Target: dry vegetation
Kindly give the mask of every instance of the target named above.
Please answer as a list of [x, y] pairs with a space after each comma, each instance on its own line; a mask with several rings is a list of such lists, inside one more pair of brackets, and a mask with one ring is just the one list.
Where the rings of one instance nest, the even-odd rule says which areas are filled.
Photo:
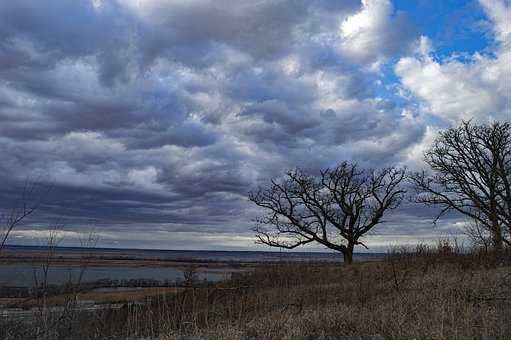
[[509, 282], [511, 275], [511, 266], [495, 259], [466, 256], [422, 254], [425, 256], [403, 256], [381, 262], [363, 263], [344, 268], [324, 267], [311, 267], [305, 268], [293, 266], [268, 268], [256, 273], [246, 284], [256, 283], [256, 289], [223, 297], [221, 315], [212, 322], [205, 317], [208, 312], [196, 310], [189, 317], [194, 328], [187, 330], [183, 327], [172, 335], [162, 336], [161, 339], [215, 339], [219, 338], [240, 339], [480, 339], [511, 339], [511, 326], [507, 321], [511, 315], [511, 289]]
[[418, 247], [414, 252], [399, 250], [383, 261], [354, 264], [350, 266], [318, 265], [271, 265], [212, 287], [188, 288], [180, 293], [154, 297], [147, 305], [131, 304], [117, 310], [105, 310], [90, 312], [74, 311], [51, 321], [51, 317], [46, 318], [46, 330], [35, 318], [27, 325], [5, 323], [0, 327], [3, 339], [281, 339], [511, 339], [511, 325], [508, 321], [511, 314], [511, 261], [509, 255], [496, 256], [478, 253], [462, 254], [449, 245], [443, 244], [433, 250], [425, 246]]
[[[85, 291], [81, 293], [75, 293], [61, 294], [54, 296], [50, 296], [46, 298], [46, 306], [62, 306], [68, 301], [76, 298], [77, 302], [84, 301], [93, 301], [99, 304], [108, 303], [142, 302], [143, 302], [150, 298], [166, 294], [175, 293], [180, 291], [185, 288], [177, 287], [141, 287], [139, 288], [129, 288], [125, 290], [117, 291]], [[23, 309], [34, 308], [38, 306], [38, 298], [0, 298], [0, 305], [15, 306]]]

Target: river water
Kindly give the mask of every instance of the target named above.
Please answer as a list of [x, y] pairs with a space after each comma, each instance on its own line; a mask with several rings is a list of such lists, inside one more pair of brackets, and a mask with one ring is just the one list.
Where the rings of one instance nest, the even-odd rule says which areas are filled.
[[[57, 258], [78, 259], [85, 254], [92, 255], [97, 259], [136, 260], [157, 260], [181, 262], [186, 267], [186, 262], [193, 263], [224, 263], [223, 267], [215, 268], [201, 265], [197, 272], [198, 280], [218, 281], [228, 278], [232, 272], [239, 271], [237, 264], [288, 262], [341, 262], [340, 254], [336, 253], [301, 252], [228, 251], [185, 251], [163, 250], [115, 249], [86, 249], [74, 247], [58, 247], [53, 255]], [[131, 266], [116, 265], [114, 266], [91, 266], [86, 269], [83, 274], [82, 282], [91, 282], [103, 279], [116, 280], [131, 280], [144, 279], [162, 281], [178, 282], [184, 279], [183, 270], [177, 267], [161, 266]], [[44, 255], [44, 247], [22, 246], [10, 246], [3, 250], [5, 256], [21, 256], [33, 259], [34, 264], [27, 262], [15, 263], [11, 262], [0, 264], [0, 287], [32, 287], [36, 281], [41, 281], [43, 274], [41, 265], [37, 263], [37, 259]], [[82, 270], [79, 266], [64, 265], [52, 265], [48, 272], [47, 284], [61, 285], [70, 282], [76, 282]], [[374, 254], [363, 253], [355, 255], [355, 260], [368, 260], [380, 258], [384, 254]]]

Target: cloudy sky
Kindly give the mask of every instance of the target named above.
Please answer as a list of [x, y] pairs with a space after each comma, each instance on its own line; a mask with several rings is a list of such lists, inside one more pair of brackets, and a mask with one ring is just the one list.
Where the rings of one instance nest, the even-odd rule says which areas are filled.
[[[312, 171], [349, 159], [367, 166], [405, 165], [413, 169], [421, 166], [422, 152], [438, 131], [469, 118], [479, 121], [511, 119], [511, 2], [507, 0], [341, 0], [174, 0], [21, 0], [0, 2], [0, 182], [0, 209], [11, 206], [20, 183], [27, 178], [43, 178], [53, 183], [53, 189], [36, 215], [14, 233], [10, 243], [29, 244], [39, 243], [49, 225], [58, 219], [66, 244], [74, 244], [81, 233], [94, 229], [100, 237], [99, 246], [182, 249], [268, 249], [254, 244], [251, 221], [257, 212], [245, 198], [249, 190], [297, 165]], [[375, 250], [400, 242], [413, 242], [455, 234], [463, 221], [448, 217], [433, 228], [429, 211], [408, 204], [393, 214], [367, 242]]]

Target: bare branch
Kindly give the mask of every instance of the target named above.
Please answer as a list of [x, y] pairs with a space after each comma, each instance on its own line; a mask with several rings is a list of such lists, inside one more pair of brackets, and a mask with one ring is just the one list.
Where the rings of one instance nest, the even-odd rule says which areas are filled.
[[0, 235], [0, 253], [1, 253], [14, 229], [18, 226], [38, 209], [42, 203], [43, 200], [51, 189], [51, 186], [45, 183], [37, 181], [32, 181], [27, 179], [23, 185], [18, 201], [13, 203], [13, 207], [6, 213], [2, 216], [0, 216], [0, 226], [2, 229]]

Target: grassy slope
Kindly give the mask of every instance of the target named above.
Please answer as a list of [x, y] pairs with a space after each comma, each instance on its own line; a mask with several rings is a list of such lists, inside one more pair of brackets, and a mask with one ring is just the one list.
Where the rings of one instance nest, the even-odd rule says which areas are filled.
[[429, 256], [424, 258], [409, 257], [398, 260], [371, 263], [355, 264], [351, 268], [311, 267], [288, 266], [261, 271], [241, 284], [256, 287], [218, 300], [209, 306], [209, 316], [216, 313], [224, 317], [201, 317], [201, 309], [205, 302], [188, 315], [190, 326], [188, 331], [183, 327], [172, 335], [162, 336], [161, 339], [179, 339], [184, 337], [201, 339], [382, 339], [511, 339], [511, 265], [488, 263], [486, 258], [481, 264], [475, 258], [454, 256]]
[[[134, 306], [111, 312], [103, 311], [91, 317], [75, 313], [73, 317], [45, 333], [45, 338], [78, 339], [248, 339], [511, 339], [511, 261], [471, 255], [426, 254], [421, 256], [403, 255], [379, 262], [357, 263], [350, 267], [326, 265], [278, 265], [262, 268], [249, 275], [209, 288], [189, 288], [182, 293], [163, 296], [154, 299], [151, 306]], [[12, 331], [11, 339], [18, 339]], [[29, 338], [25, 331], [24, 338]]]

